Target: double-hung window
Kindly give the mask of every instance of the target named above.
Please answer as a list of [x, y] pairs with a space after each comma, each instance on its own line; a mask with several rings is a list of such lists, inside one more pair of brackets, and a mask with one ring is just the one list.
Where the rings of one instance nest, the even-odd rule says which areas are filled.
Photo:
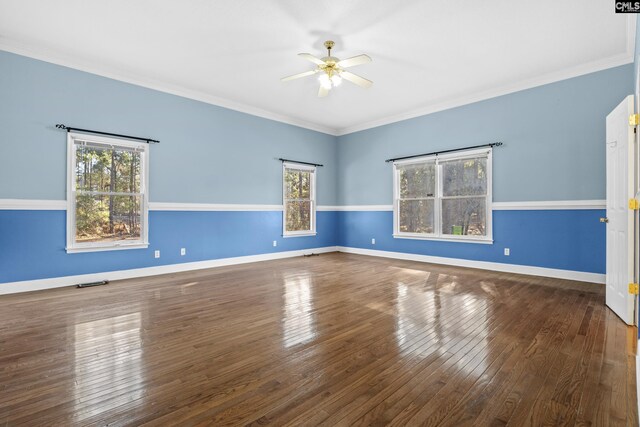
[[148, 144], [119, 139], [68, 133], [67, 241], [67, 252], [78, 252], [148, 247]]
[[315, 181], [316, 168], [313, 166], [284, 162], [283, 168], [283, 236], [287, 237], [316, 235], [316, 229], [315, 224], [316, 220]]
[[394, 237], [442, 240], [454, 240], [473, 241], [487, 243], [492, 241], [491, 201], [491, 166], [492, 153], [490, 148], [417, 158], [394, 162]]

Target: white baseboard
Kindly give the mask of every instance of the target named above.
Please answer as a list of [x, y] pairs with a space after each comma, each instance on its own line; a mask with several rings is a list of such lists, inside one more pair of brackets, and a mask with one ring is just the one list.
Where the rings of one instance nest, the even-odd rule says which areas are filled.
[[470, 260], [415, 254], [376, 250], [347, 247], [338, 246], [338, 251], [348, 253], [415, 261], [471, 268], [513, 273], [540, 276], [604, 284], [606, 275], [602, 274], [558, 269], [492, 262]]
[[573, 280], [596, 283], [605, 283], [605, 275], [601, 274], [575, 271], [509, 264], [441, 257], [338, 246], [325, 247], [228, 258], [134, 269], [32, 280], [4, 283], [0, 283], [0, 295], [48, 289], [104, 280], [110, 281], [196, 270], [294, 257], [314, 253], [325, 253], [338, 251], [348, 253], [424, 262], [513, 273]]
[[338, 251], [336, 246], [327, 247], [254, 255], [185, 263], [116, 271], [33, 280], [4, 283], [0, 283], [0, 295], [40, 290], [68, 286], [105, 280], [109, 281], [173, 273], [218, 267], [295, 257], [315, 253], [325, 253]]

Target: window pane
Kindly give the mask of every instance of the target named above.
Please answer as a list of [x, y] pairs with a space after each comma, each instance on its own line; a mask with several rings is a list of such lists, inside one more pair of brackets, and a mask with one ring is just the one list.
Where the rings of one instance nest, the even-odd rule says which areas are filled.
[[286, 231], [311, 231], [311, 202], [307, 201], [287, 201], [285, 206], [286, 222]]
[[442, 187], [444, 196], [461, 196], [484, 195], [487, 193], [487, 183], [486, 170], [487, 158], [480, 158], [459, 160], [443, 162], [442, 167], [443, 182]]
[[442, 233], [448, 235], [471, 235], [482, 236], [486, 235], [486, 197], [476, 197], [472, 198], [442, 199]]
[[430, 163], [426, 164], [415, 164], [398, 167], [399, 171], [400, 198], [420, 198], [433, 197], [435, 194], [435, 163]]
[[425, 233], [432, 234], [434, 231], [434, 199], [429, 200], [400, 200], [399, 205], [399, 232], [418, 233]]
[[80, 243], [93, 242], [105, 242], [131, 240], [140, 240], [141, 234], [141, 208], [142, 196], [126, 196], [90, 195], [76, 194], [76, 242]]
[[306, 171], [286, 168], [284, 177], [285, 183], [285, 199], [311, 199], [311, 171]]
[[76, 149], [76, 187], [78, 191], [114, 192], [129, 193], [140, 193], [140, 183], [141, 153], [128, 150], [94, 147], [90, 147], [79, 145]]

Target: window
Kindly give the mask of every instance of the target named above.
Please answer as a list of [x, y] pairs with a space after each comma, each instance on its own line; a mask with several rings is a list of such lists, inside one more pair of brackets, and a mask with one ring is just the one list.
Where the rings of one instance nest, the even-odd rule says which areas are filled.
[[491, 215], [491, 149], [482, 149], [394, 162], [394, 237], [429, 239], [437, 239], [492, 242]]
[[147, 191], [148, 169], [148, 144], [131, 142], [119, 139], [91, 136], [69, 133], [68, 140], [67, 252], [75, 252], [148, 247], [147, 232], [148, 217], [147, 213], [148, 199]]
[[292, 163], [283, 163], [283, 203], [284, 207], [283, 216], [283, 236], [287, 237], [296, 236], [307, 236], [316, 234], [315, 227], [315, 213], [316, 209], [315, 198], [315, 175], [316, 171], [315, 167]]

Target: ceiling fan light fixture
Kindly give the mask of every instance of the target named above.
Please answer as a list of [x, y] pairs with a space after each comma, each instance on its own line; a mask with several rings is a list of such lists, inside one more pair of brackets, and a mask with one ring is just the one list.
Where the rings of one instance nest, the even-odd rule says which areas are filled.
[[322, 87], [326, 89], [331, 89], [332, 85], [332, 82], [328, 74], [324, 73], [320, 75], [320, 76], [318, 79]]
[[289, 76], [281, 79], [284, 82], [312, 75], [319, 74], [318, 79], [320, 86], [318, 93], [318, 97], [326, 97], [331, 89], [340, 85], [344, 79], [363, 88], [369, 88], [374, 82], [352, 73], [345, 69], [355, 66], [371, 62], [371, 58], [367, 55], [363, 54], [342, 60], [336, 57], [332, 56], [331, 51], [335, 43], [329, 40], [324, 43], [327, 50], [327, 56], [321, 59], [308, 53], [300, 53], [299, 56], [315, 64], [315, 69]]

